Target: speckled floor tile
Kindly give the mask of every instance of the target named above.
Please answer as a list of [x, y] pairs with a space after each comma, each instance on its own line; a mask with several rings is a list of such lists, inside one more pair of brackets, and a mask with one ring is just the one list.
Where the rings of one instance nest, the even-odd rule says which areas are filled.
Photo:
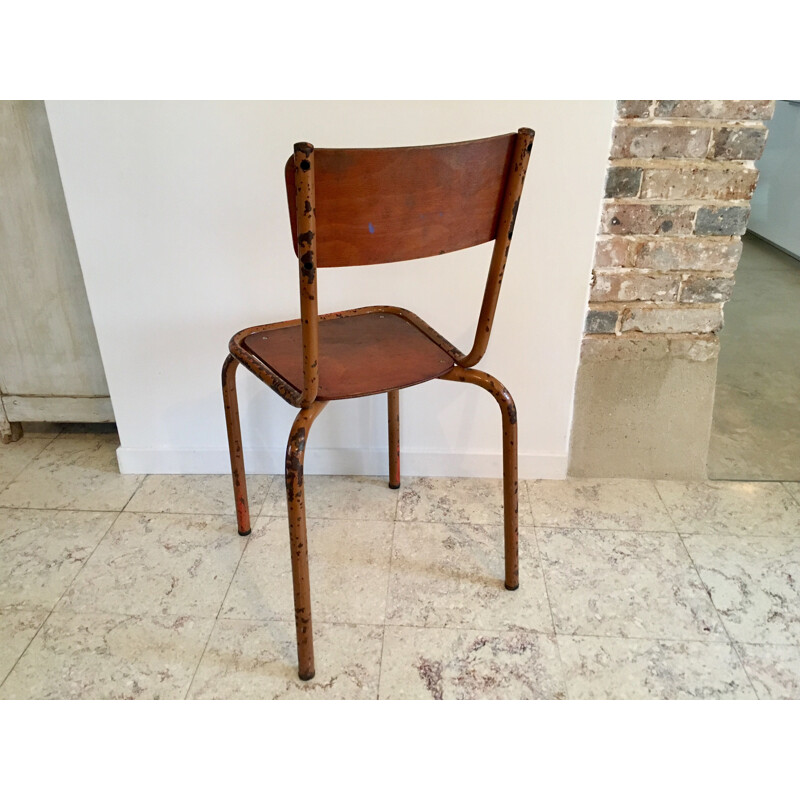
[[[325, 475], [304, 475], [307, 519], [322, 518], [331, 519], [394, 520], [398, 498], [398, 491], [389, 489], [386, 477]], [[266, 515], [286, 517], [287, 511], [284, 476], [277, 476], [269, 490], [261, 514]]]
[[561, 699], [566, 696], [555, 637], [526, 631], [489, 632], [473, 630], [401, 627], [386, 627], [380, 685], [380, 699]]
[[[231, 477], [227, 475], [147, 475], [125, 508], [126, 511], [147, 512], [162, 512], [192, 514], [235, 514], [235, 503]], [[251, 519], [258, 516], [274, 477], [269, 475], [246, 476]]]
[[566, 480], [544, 480], [526, 481], [534, 522], [537, 526], [621, 530], [664, 531], [675, 531], [674, 526], [656, 489], [653, 481], [617, 479], [595, 480], [570, 478]]
[[22, 610], [12, 608], [0, 609], [0, 684], [4, 680], [12, 668], [36, 634], [49, 612], [50, 608], [26, 608]]
[[[115, 452], [120, 442], [114, 435], [62, 435], [46, 445], [46, 449], [29, 463], [0, 494], [0, 506], [107, 511], [122, 509], [143, 479], [143, 475], [120, 475]], [[43, 439], [30, 440], [41, 444]]]
[[686, 642], [590, 637], [558, 636], [558, 642], [570, 699], [756, 699], [756, 695], [732, 645], [726, 642]]
[[[0, 443], [0, 500], [2, 496], [2, 492], [33, 459], [41, 453], [51, 442], [51, 438], [29, 437], [24, 437], [18, 441], [7, 444]], [[5, 502], [0, 502], [0, 505], [11, 505]]]
[[784, 482], [783, 485], [796, 501], [800, 502], [800, 482]]
[[254, 621], [218, 619], [189, 693], [189, 699], [377, 699], [382, 643], [382, 627], [315, 623], [314, 636], [316, 675], [309, 681], [300, 680], [297, 673], [297, 656], [294, 623], [289, 621]]
[[115, 512], [51, 511], [16, 509], [0, 509], [0, 607], [13, 606], [17, 608], [38, 607], [52, 608], [78, 573], [117, 516]]
[[0, 698], [232, 697], [275, 698], [446, 698], [716, 698], [753, 697], [800, 700], [800, 488], [800, 482], [749, 483], [606, 480], [531, 481], [520, 484], [520, 590], [509, 593], [503, 586], [502, 481], [408, 477], [399, 493], [388, 489], [384, 477], [307, 476], [310, 564], [318, 676], [308, 684], [298, 680], [287, 519], [282, 476], [249, 476], [254, 533], [248, 538], [237, 537], [230, 476], [120, 476], [117, 469], [113, 427], [61, 426], [0, 449]]
[[800, 535], [800, 503], [796, 502], [782, 484], [775, 482], [732, 482], [724, 481], [697, 483], [657, 481], [656, 486], [673, 518], [680, 533], [758, 535], [793, 534]]
[[723, 640], [727, 638], [716, 613], [677, 534], [537, 528], [537, 536], [556, 632], [561, 634], [689, 640]]
[[[382, 625], [384, 621], [392, 535], [394, 522], [355, 520], [308, 520], [309, 568], [313, 619], [317, 621]], [[237, 619], [294, 619], [294, 613], [288, 523], [286, 519], [261, 517], [256, 525], [223, 606], [222, 616]]]
[[760, 699], [789, 700], [800, 700], [800, 645], [735, 644], [742, 661]]
[[747, 643], [791, 644], [800, 645], [800, 537], [685, 536], [686, 546], [733, 641]]
[[129, 617], [104, 614], [79, 614], [54, 612], [50, 617], [0, 688], [0, 699], [181, 699], [185, 696], [213, 625], [213, 619]]
[[520, 587], [515, 592], [504, 588], [504, 542], [502, 526], [413, 522], [398, 522], [395, 527], [386, 624], [428, 627], [456, 627], [486, 630], [503, 630], [512, 628], [553, 633], [553, 626], [533, 528], [520, 528]]
[[[405, 480], [400, 490], [397, 512], [397, 520], [410, 521], [503, 525], [503, 483], [500, 479], [427, 477], [412, 477]], [[520, 481], [518, 499], [519, 525], [532, 525], [532, 518], [524, 483]]]
[[59, 610], [96, 611], [135, 615], [146, 614], [216, 616], [248, 539], [238, 536], [234, 517], [211, 515], [146, 514], [123, 512], [107, 534], [59, 604]]

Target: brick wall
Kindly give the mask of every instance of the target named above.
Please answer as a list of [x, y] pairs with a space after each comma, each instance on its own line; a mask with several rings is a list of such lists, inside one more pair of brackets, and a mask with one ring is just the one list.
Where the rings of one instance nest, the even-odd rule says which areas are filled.
[[591, 352], [603, 347], [602, 340], [617, 351], [628, 339], [633, 350], [642, 347], [644, 339], [680, 352], [683, 357], [707, 358], [716, 355], [717, 335], [723, 324], [722, 306], [730, 297], [757, 174], [753, 162], [760, 157], [767, 137], [765, 122], [775, 110], [773, 101], [674, 101], [618, 100], [606, 184], [606, 193], [593, 268], [589, 307], [585, 324], [584, 347]]
[[636, 100], [618, 102], [607, 175], [606, 191], [593, 266], [590, 295], [576, 385], [568, 474], [579, 477], [628, 477], [696, 480], [705, 478], [713, 409], [723, 304], [730, 298], [757, 177], [754, 161], [760, 157], [766, 141], [765, 121], [773, 115], [772, 101], [668, 101]]

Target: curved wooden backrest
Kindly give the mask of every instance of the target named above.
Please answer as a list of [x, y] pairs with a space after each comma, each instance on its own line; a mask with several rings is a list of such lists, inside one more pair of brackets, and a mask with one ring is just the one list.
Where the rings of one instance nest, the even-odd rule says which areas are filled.
[[[314, 246], [316, 267], [353, 266], [401, 261], [451, 252], [490, 241], [495, 239], [508, 176], [512, 165], [517, 134], [508, 134], [479, 140], [431, 146], [372, 149], [314, 149], [314, 164], [311, 176], [315, 194], [316, 233]], [[298, 253], [296, 212], [295, 161], [290, 157], [285, 173], [294, 247]]]
[[535, 131], [520, 127], [519, 132], [486, 139], [425, 147], [375, 149], [315, 149], [309, 142], [296, 143], [285, 173], [295, 251], [298, 256], [303, 364], [303, 390], [296, 404], [308, 408], [318, 395], [319, 380], [317, 267], [351, 266], [393, 262], [446, 253], [494, 240], [488, 275], [472, 349], [465, 355], [459, 351], [454, 359], [460, 367], [472, 367], [484, 356], [490, 335]]

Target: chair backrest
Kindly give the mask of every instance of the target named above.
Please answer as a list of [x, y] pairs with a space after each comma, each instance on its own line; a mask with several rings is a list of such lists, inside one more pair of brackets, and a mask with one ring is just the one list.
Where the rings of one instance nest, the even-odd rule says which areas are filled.
[[487, 347], [534, 135], [531, 129], [521, 128], [517, 133], [458, 143], [418, 147], [371, 149], [316, 149], [309, 143], [297, 143], [285, 171], [294, 246], [299, 262], [304, 374], [304, 388], [299, 404], [306, 406], [314, 402], [318, 385], [318, 326], [316, 268], [386, 263], [443, 254], [495, 240], [473, 350], [455, 360], [464, 368], [477, 364]]
[[[352, 266], [392, 262], [442, 254], [494, 240], [517, 134], [509, 134], [478, 140], [433, 146], [374, 149], [314, 149], [314, 181], [316, 217], [316, 267]], [[298, 253], [297, 234], [295, 160], [293, 156], [288, 161], [285, 172], [294, 247]]]

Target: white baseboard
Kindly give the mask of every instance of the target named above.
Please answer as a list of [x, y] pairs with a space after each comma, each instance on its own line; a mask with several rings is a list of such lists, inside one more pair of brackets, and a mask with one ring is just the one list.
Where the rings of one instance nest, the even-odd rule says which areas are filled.
[[[166, 450], [119, 447], [117, 453], [120, 470], [123, 474], [230, 474], [229, 452], [223, 449], [195, 450]], [[408, 452], [401, 452], [401, 473], [408, 476], [496, 477], [502, 476], [502, 459], [499, 453]], [[380, 475], [388, 474], [388, 455], [386, 450], [363, 450], [339, 448], [309, 448], [304, 462], [306, 474]], [[519, 453], [519, 474], [522, 479], [564, 479], [567, 472], [567, 454]], [[284, 469], [285, 451], [279, 448], [244, 450], [246, 472], [254, 474], [281, 474]]]

